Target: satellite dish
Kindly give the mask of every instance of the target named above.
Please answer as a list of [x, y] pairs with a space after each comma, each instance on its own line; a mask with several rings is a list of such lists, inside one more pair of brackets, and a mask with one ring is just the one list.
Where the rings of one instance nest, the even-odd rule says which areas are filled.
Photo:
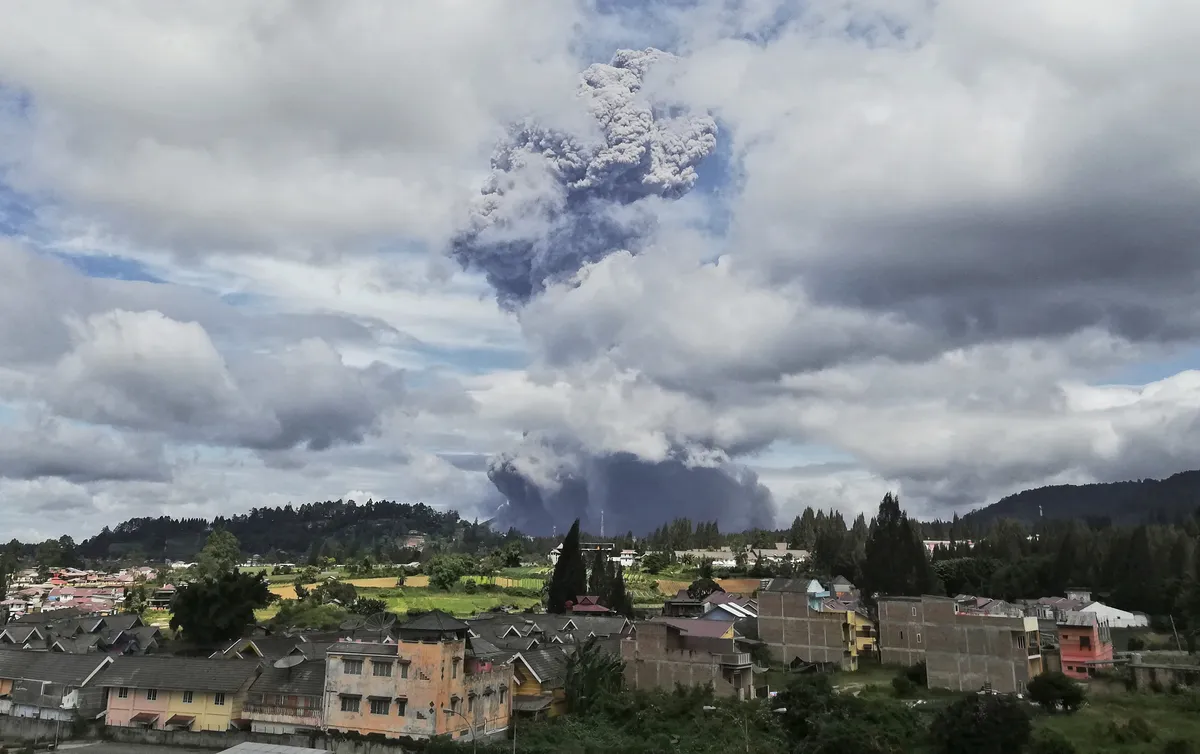
[[280, 658], [273, 663], [273, 667], [281, 669], [289, 669], [299, 664], [303, 663], [306, 659], [303, 655], [289, 655]]
[[363, 627], [364, 625], [364, 619], [359, 616], [350, 616], [339, 625], [340, 630], [353, 631]]
[[395, 624], [397, 618], [394, 614], [386, 612], [377, 612], [367, 617], [362, 627], [369, 631], [377, 632], [381, 635]]

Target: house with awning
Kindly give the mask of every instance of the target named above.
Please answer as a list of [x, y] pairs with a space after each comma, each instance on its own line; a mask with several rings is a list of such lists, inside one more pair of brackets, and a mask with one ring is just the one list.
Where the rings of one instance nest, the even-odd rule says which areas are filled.
[[221, 731], [250, 727], [244, 711], [247, 692], [262, 670], [258, 662], [251, 660], [216, 661], [193, 658], [142, 656], [118, 657], [99, 677], [97, 682], [106, 692], [106, 725], [114, 726], [203, 731]]

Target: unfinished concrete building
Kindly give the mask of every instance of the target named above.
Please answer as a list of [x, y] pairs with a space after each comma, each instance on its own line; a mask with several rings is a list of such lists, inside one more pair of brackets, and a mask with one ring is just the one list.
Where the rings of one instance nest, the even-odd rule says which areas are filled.
[[677, 684], [687, 687], [711, 684], [717, 697], [753, 698], [753, 668], [749, 653], [737, 651], [733, 622], [661, 618], [636, 624], [634, 632], [620, 643], [626, 683], [630, 688], [673, 690]]
[[878, 604], [879, 618], [878, 623], [881, 659], [885, 663], [911, 665], [921, 661], [926, 661], [929, 687], [972, 692], [987, 687], [1003, 693], [1024, 693], [1029, 680], [1043, 671], [1037, 619], [1032, 617], [1012, 617], [966, 614], [957, 610], [953, 599], [942, 597], [882, 597]]
[[809, 581], [802, 579], [772, 579], [765, 583], [758, 596], [758, 625], [759, 637], [769, 648], [773, 661], [790, 665], [796, 662], [853, 671], [857, 669], [858, 644], [854, 627], [848, 619], [846, 611], [822, 611], [811, 609], [808, 588]]

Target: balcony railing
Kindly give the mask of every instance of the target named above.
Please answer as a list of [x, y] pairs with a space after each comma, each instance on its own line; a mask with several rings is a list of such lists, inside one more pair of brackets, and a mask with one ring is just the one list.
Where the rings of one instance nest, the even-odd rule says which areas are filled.
[[736, 666], [747, 666], [751, 665], [751, 658], [749, 653], [727, 653], [719, 655], [719, 662], [721, 665]]
[[244, 713], [268, 716], [303, 717], [319, 717], [321, 713], [320, 707], [300, 707], [267, 705], [244, 703], [243, 707]]

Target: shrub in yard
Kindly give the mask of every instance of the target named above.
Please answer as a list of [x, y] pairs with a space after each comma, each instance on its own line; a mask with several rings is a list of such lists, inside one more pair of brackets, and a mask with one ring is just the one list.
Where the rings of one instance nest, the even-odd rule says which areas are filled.
[[1175, 738], [1165, 742], [1163, 749], [1163, 754], [1196, 754], [1197, 748], [1193, 742], [1189, 740], [1181, 738]]
[[928, 683], [927, 676], [927, 665], [925, 661], [921, 661], [906, 668], [904, 671], [905, 676], [912, 682], [914, 686], [927, 687]]
[[1156, 735], [1152, 726], [1143, 718], [1135, 715], [1123, 724], [1110, 720], [1107, 729], [1108, 736], [1118, 743], [1129, 743], [1148, 742], [1153, 741]]
[[464, 582], [463, 587], [464, 591], [468, 594], [474, 594], [478, 591], [478, 587], [477, 582], [473, 579], [468, 579]]
[[1069, 739], [1057, 732], [1043, 729], [1036, 732], [1032, 740], [1029, 750], [1029, 754], [1077, 754], [1077, 749]]
[[1083, 688], [1073, 680], [1061, 672], [1053, 671], [1040, 674], [1031, 680], [1028, 685], [1028, 697], [1049, 712], [1057, 712], [1060, 708], [1069, 713], [1078, 709], [1083, 703], [1085, 696]]
[[1031, 722], [1029, 714], [1021, 702], [1011, 695], [975, 694], [961, 698], [944, 709], [934, 720], [930, 728], [931, 739], [937, 752], [944, 754], [960, 754], [965, 751], [974, 754], [1009, 754], [1023, 750], [1031, 736]]
[[901, 674], [896, 676], [892, 680], [892, 684], [894, 692], [898, 697], [905, 697], [913, 693], [916, 687], [912, 680], [909, 679], [907, 675]]
[[1127, 647], [1128, 651], [1137, 651], [1144, 650], [1146, 646], [1145, 640], [1142, 637], [1136, 636], [1128, 638]]

